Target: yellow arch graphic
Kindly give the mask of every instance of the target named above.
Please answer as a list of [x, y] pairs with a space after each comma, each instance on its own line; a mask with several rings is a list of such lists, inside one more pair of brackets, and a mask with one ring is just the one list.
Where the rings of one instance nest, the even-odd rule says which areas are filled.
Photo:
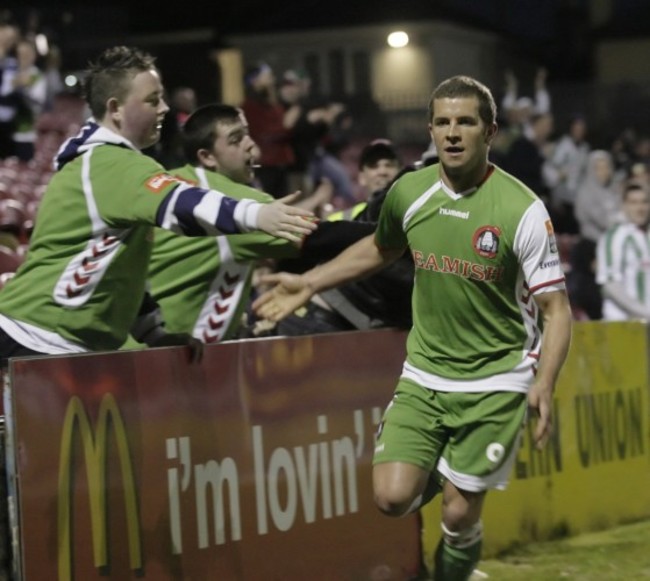
[[71, 522], [72, 503], [71, 472], [73, 465], [73, 444], [76, 427], [81, 438], [86, 469], [90, 507], [94, 563], [97, 568], [108, 566], [108, 538], [106, 473], [109, 417], [112, 425], [120, 461], [127, 524], [131, 570], [142, 569], [142, 553], [140, 527], [134, 475], [124, 423], [114, 396], [109, 393], [102, 398], [95, 432], [93, 431], [87, 414], [81, 401], [77, 396], [73, 396], [68, 403], [61, 438], [58, 487], [58, 581], [72, 581], [73, 577]]

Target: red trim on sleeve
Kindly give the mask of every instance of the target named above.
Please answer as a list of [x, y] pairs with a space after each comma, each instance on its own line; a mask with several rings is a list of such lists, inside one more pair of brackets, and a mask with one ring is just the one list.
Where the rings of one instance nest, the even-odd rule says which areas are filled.
[[533, 294], [538, 290], [545, 287], [555, 285], [553, 284], [563, 283], [567, 280], [563, 277], [561, 278], [546, 282], [541, 284], [534, 287], [531, 287], [528, 292], [531, 296]]

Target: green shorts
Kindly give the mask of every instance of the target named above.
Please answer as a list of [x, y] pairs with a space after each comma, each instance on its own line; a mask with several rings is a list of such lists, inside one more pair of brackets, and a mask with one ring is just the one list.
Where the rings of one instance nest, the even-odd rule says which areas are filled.
[[429, 472], [436, 470], [460, 489], [477, 492], [491, 488], [505, 488], [519, 447], [523, 427], [527, 413], [527, 395], [519, 392], [486, 392], [476, 393], [432, 391], [402, 377], [399, 382], [392, 400], [387, 407], [378, 431], [373, 463], [402, 462], [416, 465]]

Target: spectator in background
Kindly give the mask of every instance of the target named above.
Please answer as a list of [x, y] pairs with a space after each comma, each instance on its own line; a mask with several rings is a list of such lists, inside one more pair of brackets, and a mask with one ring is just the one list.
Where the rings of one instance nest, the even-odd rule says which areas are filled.
[[14, 131], [12, 136], [13, 142], [13, 154], [23, 161], [29, 161], [34, 157], [37, 134], [36, 125], [37, 120], [45, 108], [47, 97], [47, 81], [45, 75], [36, 64], [37, 52], [34, 43], [30, 40], [20, 40], [16, 48], [17, 68], [15, 74], [11, 80], [16, 110]]
[[611, 154], [614, 165], [616, 175], [626, 175], [632, 165], [635, 156], [634, 151], [636, 139], [636, 132], [632, 127], [627, 127], [613, 138], [609, 150]]
[[621, 184], [615, 179], [613, 162], [611, 154], [603, 150], [594, 150], [589, 155], [585, 178], [579, 187], [576, 195], [575, 212], [579, 227], [581, 237], [589, 241], [595, 246], [602, 234], [610, 227], [621, 220]]
[[362, 189], [362, 196], [365, 201], [369, 200], [374, 194], [387, 188], [395, 179], [401, 168], [400, 160], [397, 152], [391, 141], [387, 139], [375, 139], [363, 148], [359, 157], [359, 171], [357, 179]]
[[648, 191], [639, 185], [632, 183], [624, 189], [622, 207], [624, 218], [623, 222], [610, 227], [599, 239], [597, 249], [597, 282], [601, 285], [603, 298], [603, 318], [607, 320], [650, 319], [650, 237], [648, 229], [650, 218], [650, 200]]
[[291, 171], [298, 176], [298, 183], [302, 182], [303, 191], [309, 191], [324, 178], [328, 179], [334, 189], [334, 198], [343, 206], [349, 206], [356, 201], [352, 180], [346, 168], [334, 153], [328, 150], [327, 143], [332, 139], [345, 116], [345, 106], [341, 103], [314, 98], [311, 94], [311, 78], [302, 70], [287, 70], [283, 75], [280, 86], [280, 95], [281, 101], [286, 109], [285, 124], [291, 131], [291, 145], [296, 159]]
[[353, 219], [365, 209], [370, 199], [376, 195], [385, 195], [385, 191], [395, 178], [401, 169], [401, 164], [397, 153], [389, 139], [377, 139], [372, 141], [363, 148], [359, 156], [357, 180], [362, 190], [362, 196], [363, 200], [348, 208], [333, 213], [328, 216], [328, 220]]
[[575, 218], [575, 202], [578, 188], [585, 177], [590, 149], [590, 145], [586, 139], [587, 135], [587, 124], [584, 116], [578, 115], [572, 118], [567, 132], [561, 136], [554, 146], [547, 165], [551, 191], [550, 196], [551, 214], [558, 233], [578, 234], [579, 226]]
[[632, 182], [642, 187], [650, 190], [650, 168], [644, 163], [638, 162], [631, 166], [627, 176], [627, 183]]
[[46, 56], [43, 71], [46, 80], [47, 90], [47, 95], [44, 110], [49, 111], [53, 109], [56, 97], [64, 91], [65, 87], [61, 71], [62, 63], [61, 52], [58, 46], [51, 45]]
[[256, 172], [261, 189], [277, 198], [283, 197], [290, 191], [289, 180], [289, 172], [295, 161], [295, 157], [290, 140], [290, 122], [285, 122], [285, 109], [279, 101], [274, 72], [267, 63], [261, 62], [249, 68], [245, 76], [246, 96], [241, 106], [248, 121], [251, 138], [257, 143], [261, 151], [260, 166]]
[[534, 81], [534, 97], [521, 96], [519, 90], [519, 81], [512, 70], [507, 69], [505, 74], [506, 88], [502, 103], [503, 114], [506, 118], [508, 127], [517, 134], [525, 133], [529, 130], [530, 122], [535, 115], [551, 114], [551, 99], [546, 85], [548, 73], [545, 68], [541, 67], [536, 70]]
[[505, 87], [500, 116], [500, 129], [495, 137], [493, 146], [490, 152], [491, 159], [496, 163], [502, 165], [513, 143], [524, 135], [533, 140], [531, 122], [535, 116], [551, 114], [551, 98], [546, 86], [547, 71], [543, 68], [539, 68], [534, 79], [534, 98], [520, 95], [519, 81], [511, 69], [507, 69], [505, 73]]
[[621, 221], [621, 204], [620, 183], [614, 172], [614, 166], [611, 154], [603, 150], [595, 150], [589, 153], [585, 177], [576, 193], [575, 214], [579, 227], [579, 237], [570, 252], [570, 261], [571, 269], [567, 278], [567, 287], [576, 318], [588, 318], [594, 320], [602, 319], [602, 303], [601, 290], [596, 280], [596, 247], [599, 240], [608, 228]]
[[195, 90], [193, 88], [185, 86], [177, 87], [172, 91], [170, 102], [170, 112], [173, 116], [177, 127], [181, 130], [188, 118], [197, 107], [197, 98]]
[[628, 174], [632, 166], [639, 164], [643, 164], [646, 168], [650, 168], [650, 136], [646, 135], [638, 135], [634, 143], [631, 158], [629, 163]]
[[303, 79], [297, 72], [289, 70], [284, 73], [279, 85], [279, 99], [285, 110], [285, 125], [290, 131], [290, 142], [294, 157], [294, 162], [290, 169], [290, 189], [295, 190], [308, 191], [311, 185], [311, 180], [308, 172], [309, 164], [320, 141], [327, 132], [327, 127], [324, 123], [318, 122], [310, 117], [304, 103], [304, 93], [305, 89]]
[[520, 180], [537, 194], [550, 209], [549, 186], [549, 178], [547, 162], [550, 145], [549, 139], [553, 130], [553, 118], [550, 113], [535, 114], [531, 119], [529, 129], [517, 138], [512, 144], [503, 161], [503, 168]]
[[15, 127], [16, 108], [13, 81], [18, 66], [16, 58], [16, 46], [20, 36], [18, 27], [8, 22], [0, 22], [0, 160], [13, 155], [14, 151], [13, 135]]

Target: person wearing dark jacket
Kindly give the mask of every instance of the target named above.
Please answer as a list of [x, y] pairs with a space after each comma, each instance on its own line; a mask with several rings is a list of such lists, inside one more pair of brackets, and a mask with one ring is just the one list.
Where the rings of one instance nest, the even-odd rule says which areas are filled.
[[[309, 303], [278, 323], [277, 334], [288, 336], [392, 327], [407, 329], [412, 326], [411, 301], [414, 273], [414, 265], [410, 254], [406, 252], [401, 258], [387, 268], [367, 278], [349, 283], [315, 295]], [[320, 225], [318, 230], [307, 239], [301, 258], [281, 261], [278, 266], [280, 271], [302, 273], [318, 264], [336, 256], [335, 244], [326, 242], [327, 238], [337, 237], [340, 232], [339, 222], [324, 223]], [[415, 171], [415, 166], [407, 166], [384, 188], [373, 193], [368, 200], [366, 207], [349, 222], [367, 225], [369, 232], [374, 231], [382, 205], [393, 181], [410, 171]], [[358, 232], [354, 231], [347, 237], [356, 236]]]

